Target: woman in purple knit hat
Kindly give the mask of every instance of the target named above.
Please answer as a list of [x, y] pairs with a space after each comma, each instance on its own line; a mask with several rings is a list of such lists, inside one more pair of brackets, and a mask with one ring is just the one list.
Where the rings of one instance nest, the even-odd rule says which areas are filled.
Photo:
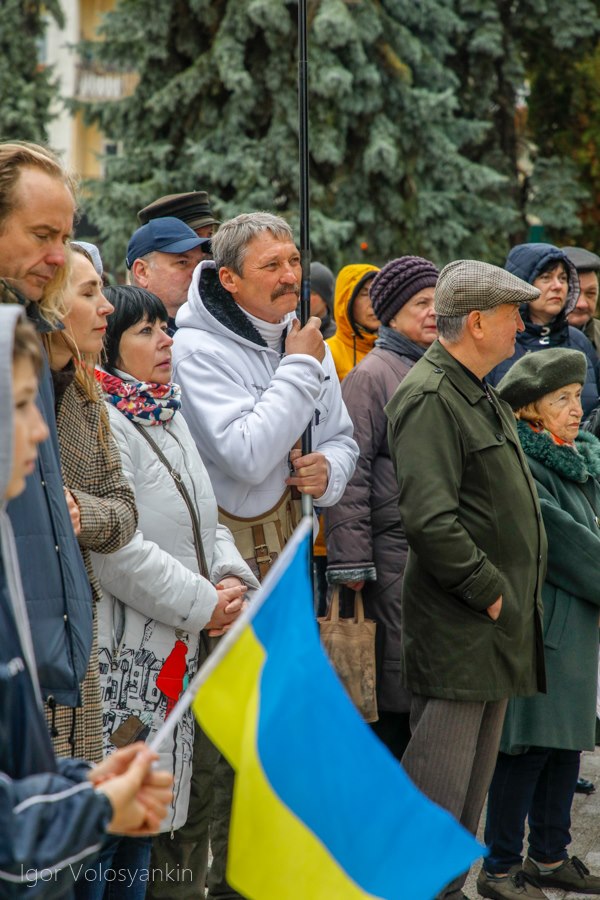
[[410, 696], [400, 683], [401, 589], [408, 548], [398, 510], [398, 490], [387, 442], [387, 419], [383, 409], [402, 380], [437, 337], [434, 303], [434, 290], [439, 272], [431, 261], [415, 256], [404, 256], [389, 262], [376, 274], [369, 290], [374, 312], [381, 324], [375, 347], [347, 376], [342, 385], [342, 394], [355, 428], [354, 437], [360, 448], [358, 465], [341, 501], [326, 512], [328, 559], [327, 577], [330, 584], [344, 586], [345, 590], [363, 590], [365, 614], [377, 621], [377, 695], [379, 718], [371, 727], [399, 760], [410, 738], [409, 723]]

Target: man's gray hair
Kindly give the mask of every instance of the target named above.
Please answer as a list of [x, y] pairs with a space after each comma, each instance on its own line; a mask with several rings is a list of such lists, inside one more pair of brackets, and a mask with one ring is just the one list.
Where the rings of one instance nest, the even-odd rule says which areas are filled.
[[443, 338], [450, 343], [454, 343], [460, 340], [464, 332], [468, 316], [469, 315], [453, 316], [438, 315], [436, 318], [436, 324], [439, 337]]
[[240, 215], [223, 223], [217, 232], [211, 239], [211, 248], [217, 271], [222, 267], [226, 267], [241, 277], [248, 244], [255, 238], [268, 231], [277, 239], [294, 241], [293, 232], [288, 223], [282, 218], [266, 212], [255, 212]]

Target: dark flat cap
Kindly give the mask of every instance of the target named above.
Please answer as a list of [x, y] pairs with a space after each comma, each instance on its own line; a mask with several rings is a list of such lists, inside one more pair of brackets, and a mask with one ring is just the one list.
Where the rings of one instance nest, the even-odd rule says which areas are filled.
[[528, 353], [517, 361], [500, 381], [497, 388], [499, 394], [515, 411], [539, 399], [545, 395], [568, 385], [578, 383], [584, 385], [587, 373], [587, 358], [583, 352], [565, 348], [555, 347]]
[[456, 260], [444, 267], [439, 276], [435, 290], [435, 313], [442, 316], [463, 316], [475, 310], [483, 311], [492, 309], [503, 304], [519, 304], [537, 299], [541, 292], [536, 288], [501, 268], [476, 260]]
[[138, 218], [141, 223], [145, 224], [152, 219], [166, 217], [174, 217], [180, 219], [194, 229], [210, 225], [219, 225], [220, 223], [214, 216], [212, 212], [208, 193], [203, 191], [195, 191], [193, 192], [172, 194], [161, 197], [138, 212]]
[[563, 247], [561, 249], [578, 271], [584, 272], [589, 271], [600, 271], [600, 256], [584, 248], [576, 247]]

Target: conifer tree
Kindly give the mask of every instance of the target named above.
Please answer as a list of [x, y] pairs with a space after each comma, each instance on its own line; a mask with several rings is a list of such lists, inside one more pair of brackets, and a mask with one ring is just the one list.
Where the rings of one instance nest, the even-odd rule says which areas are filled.
[[511, 243], [527, 239], [528, 217], [540, 219], [547, 239], [560, 241], [575, 237], [582, 227], [579, 215], [588, 193], [586, 183], [577, 167], [573, 135], [572, 93], [578, 67], [600, 32], [599, 5], [597, 0], [522, 0], [457, 0], [456, 8], [461, 24], [457, 38], [453, 67], [460, 79], [460, 106], [462, 114], [487, 121], [491, 124], [483, 141], [466, 149], [471, 159], [492, 168], [507, 177], [507, 196], [515, 215]]
[[3, 0], [0, 4], [0, 108], [0, 140], [24, 140], [43, 142], [47, 140], [47, 127], [51, 117], [50, 106], [57, 92], [51, 69], [39, 63], [39, 46], [44, 37], [48, 16], [52, 16], [58, 23], [62, 24], [62, 13], [58, 0]]
[[[486, 130], [478, 115], [461, 115], [458, 93], [459, 80], [447, 65], [454, 37], [461, 24], [447, 0], [312, 0], [309, 5], [310, 124], [311, 128], [311, 224], [313, 256], [334, 266], [355, 261], [381, 262], [404, 253], [426, 254], [441, 262], [458, 255], [488, 256], [499, 232], [508, 233], [515, 212], [506, 199], [506, 181], [489, 166], [470, 160], [464, 150], [478, 146]], [[222, 217], [258, 208], [282, 213], [295, 228], [298, 223], [297, 47], [297, 3], [292, 0], [176, 0], [167, 4], [148, 0], [118, 0], [115, 10], [106, 17], [101, 43], [93, 50], [104, 64], [136, 69], [141, 79], [132, 97], [87, 108], [87, 114], [112, 140], [120, 142], [122, 155], [108, 159], [106, 180], [92, 188], [88, 212], [100, 229], [109, 263], [121, 262], [126, 241], [136, 225], [135, 211], [162, 194], [201, 188], [209, 191]]]

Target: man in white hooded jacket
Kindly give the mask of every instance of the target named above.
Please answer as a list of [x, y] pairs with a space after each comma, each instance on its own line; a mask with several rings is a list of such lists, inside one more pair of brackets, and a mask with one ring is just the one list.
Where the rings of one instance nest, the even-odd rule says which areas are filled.
[[[289, 225], [279, 217], [260, 212], [241, 215], [223, 224], [212, 240], [214, 261], [203, 261], [194, 274], [187, 301], [178, 312], [174, 351], [174, 378], [182, 387], [183, 412], [211, 478], [223, 521], [232, 529], [241, 553], [262, 577], [289, 536], [296, 520], [292, 489], [312, 495], [317, 507], [331, 507], [340, 499], [355, 467], [359, 449], [352, 438], [353, 426], [344, 405], [332, 358], [321, 336], [319, 318], [312, 318], [302, 329], [295, 314], [301, 277], [300, 257]], [[308, 424], [312, 425], [312, 453], [302, 456], [299, 441]]]

